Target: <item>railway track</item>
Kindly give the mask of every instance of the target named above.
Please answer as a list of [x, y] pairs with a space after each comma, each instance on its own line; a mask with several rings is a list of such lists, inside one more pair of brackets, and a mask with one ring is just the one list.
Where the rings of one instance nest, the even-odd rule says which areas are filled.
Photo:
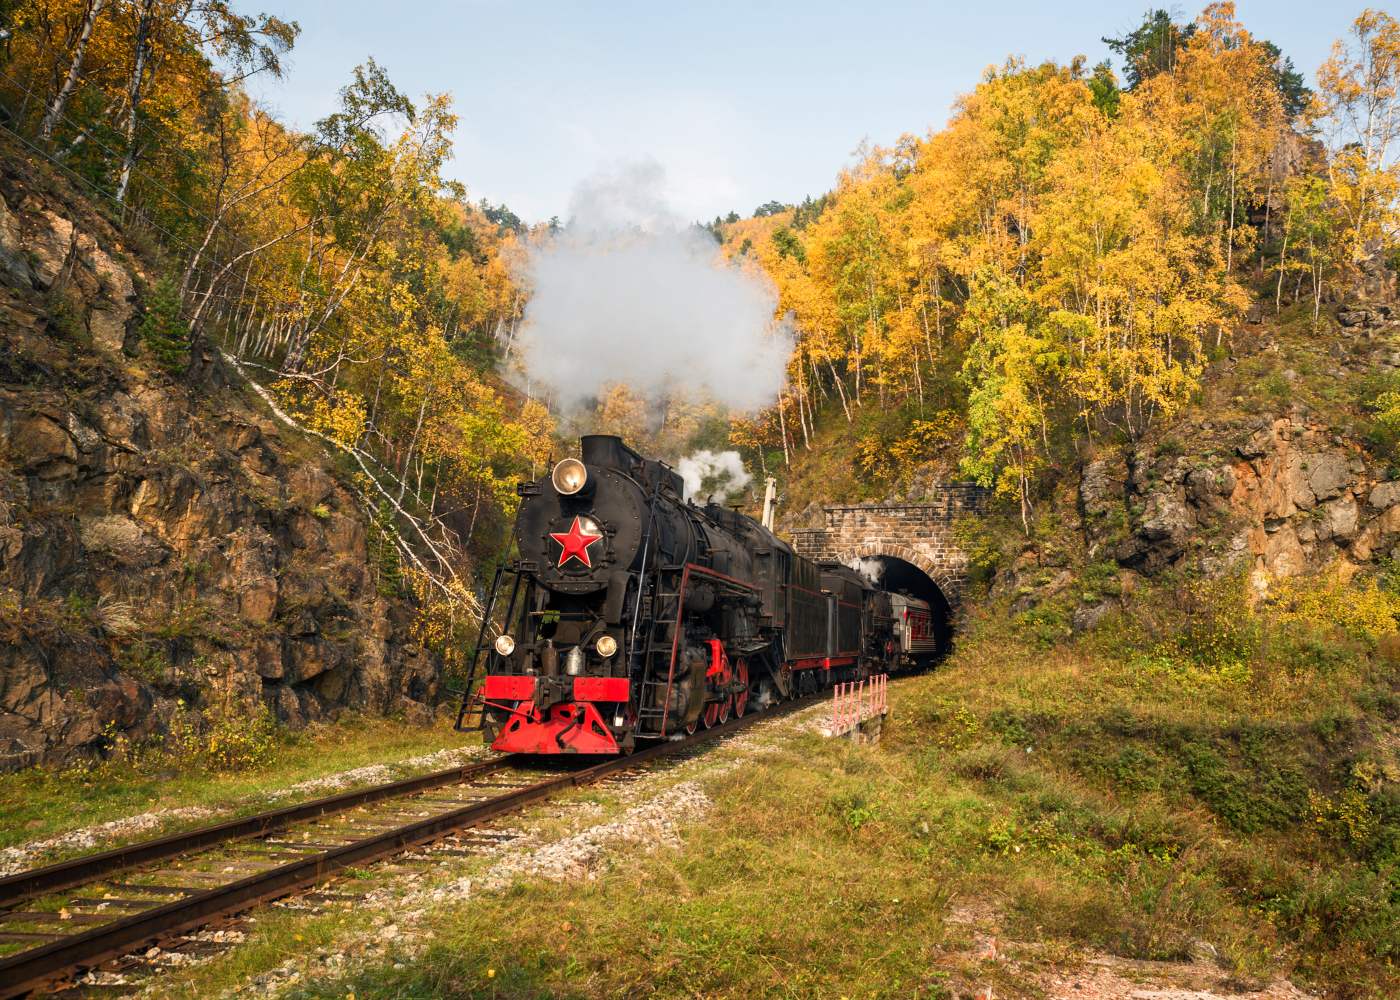
[[67, 861], [0, 879], [0, 946], [13, 952], [0, 957], [0, 1000], [63, 986], [86, 970], [191, 933], [234, 914], [320, 884], [346, 869], [373, 862], [482, 824], [563, 791], [689, 752], [699, 745], [817, 703], [824, 695], [813, 695], [739, 718], [687, 737], [577, 769], [545, 769], [537, 762], [505, 757], [312, 801]]

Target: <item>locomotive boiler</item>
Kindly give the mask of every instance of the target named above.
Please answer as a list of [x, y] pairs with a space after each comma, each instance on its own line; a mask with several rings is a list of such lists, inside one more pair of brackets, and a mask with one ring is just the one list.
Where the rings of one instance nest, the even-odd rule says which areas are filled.
[[898, 665], [900, 626], [889, 598], [848, 567], [810, 562], [756, 520], [716, 503], [697, 505], [684, 500], [681, 478], [663, 462], [644, 458], [613, 435], [582, 437], [580, 456], [560, 461], [545, 480], [522, 484], [515, 533], [518, 558], [496, 575], [486, 619], [504, 604], [501, 633], [485, 651], [484, 677], [465, 694], [457, 725], [465, 729], [473, 717], [496, 750], [537, 754], [629, 752], [639, 740], [662, 739], [716, 725], [781, 700]]

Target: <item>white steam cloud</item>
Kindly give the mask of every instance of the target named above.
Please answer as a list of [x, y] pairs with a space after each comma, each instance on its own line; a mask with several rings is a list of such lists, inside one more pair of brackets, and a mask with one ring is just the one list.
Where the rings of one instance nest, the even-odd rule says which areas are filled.
[[720, 502], [744, 488], [753, 479], [744, 466], [738, 452], [730, 450], [717, 453], [709, 450], [699, 450], [693, 454], [680, 459], [675, 468], [684, 483], [684, 494], [686, 498], [695, 498], [706, 482], [710, 482], [710, 495]]
[[882, 581], [885, 571], [884, 561], [877, 557], [862, 557], [850, 560], [847, 565], [863, 575], [872, 585], [879, 586]]
[[549, 385], [562, 409], [572, 409], [619, 381], [654, 402], [679, 391], [707, 396], [731, 409], [748, 412], [772, 404], [782, 387], [794, 338], [785, 324], [775, 324], [776, 294], [763, 277], [723, 262], [710, 235], [682, 222], [665, 202], [663, 169], [655, 163], [633, 166], [588, 180], [573, 194], [566, 228], [529, 254], [522, 275], [531, 291], [520, 336], [525, 362], [532, 378]]

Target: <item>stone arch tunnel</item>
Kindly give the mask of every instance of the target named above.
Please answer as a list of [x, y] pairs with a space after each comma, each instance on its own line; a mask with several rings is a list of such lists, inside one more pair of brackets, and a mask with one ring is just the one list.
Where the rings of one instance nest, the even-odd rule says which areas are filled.
[[856, 565], [886, 589], [927, 600], [933, 610], [942, 650], [950, 644], [953, 615], [962, 600], [968, 558], [955, 536], [954, 526], [959, 518], [984, 514], [989, 500], [989, 491], [971, 484], [950, 484], [933, 488], [925, 502], [914, 504], [867, 504], [824, 507], [822, 527], [793, 531], [793, 543], [798, 553], [810, 559]]

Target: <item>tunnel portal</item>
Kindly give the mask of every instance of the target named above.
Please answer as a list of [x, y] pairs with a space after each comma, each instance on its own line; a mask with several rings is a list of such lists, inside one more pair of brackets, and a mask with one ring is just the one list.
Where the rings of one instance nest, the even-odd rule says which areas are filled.
[[967, 557], [953, 528], [959, 519], [984, 515], [990, 498], [990, 491], [972, 484], [947, 484], [930, 489], [927, 502], [916, 504], [866, 504], [823, 508], [823, 527], [793, 531], [793, 543], [798, 553], [815, 561], [833, 561], [860, 568], [872, 577], [878, 571], [882, 588], [927, 600], [934, 612], [941, 653], [949, 647], [953, 618], [961, 601], [966, 577]]
[[937, 644], [936, 656], [943, 656], [951, 649], [952, 635], [952, 610], [950, 604], [937, 583], [924, 571], [917, 566], [899, 557], [884, 555], [872, 555], [853, 560], [851, 565], [869, 579], [873, 585], [892, 593], [898, 593], [924, 601], [929, 605]]

